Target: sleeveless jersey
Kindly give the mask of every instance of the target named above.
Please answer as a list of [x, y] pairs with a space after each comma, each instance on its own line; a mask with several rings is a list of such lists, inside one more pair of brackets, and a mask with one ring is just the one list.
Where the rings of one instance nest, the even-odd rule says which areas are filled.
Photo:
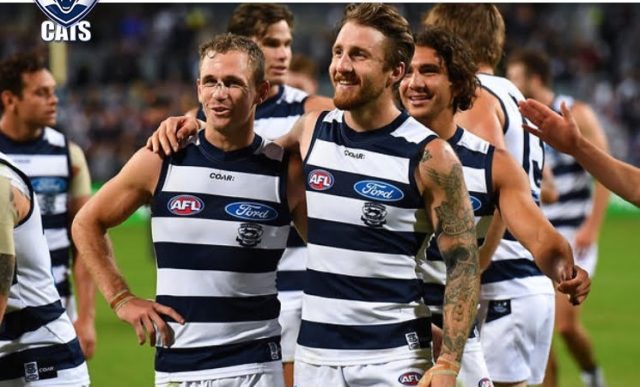
[[313, 139], [304, 162], [308, 220], [308, 250], [307, 275], [304, 289], [301, 327], [295, 358], [311, 364], [334, 365], [356, 365], [427, 356], [431, 339], [429, 312], [422, 299], [422, 281], [416, 263], [416, 257], [425, 240], [433, 231], [428, 223], [423, 201], [415, 180], [415, 172], [425, 145], [437, 136], [403, 112], [387, 126], [374, 131], [359, 133], [349, 128], [343, 120], [343, 110], [321, 113], [314, 129]]
[[[592, 178], [576, 161], [572, 156], [556, 151], [552, 146], [547, 146], [547, 161], [553, 172], [555, 185], [559, 195], [558, 202], [543, 205], [544, 214], [556, 228], [576, 229], [581, 225], [592, 210]], [[561, 102], [565, 102], [570, 110], [575, 102], [571, 96], [559, 95], [554, 98], [550, 107], [560, 113]]]
[[188, 146], [184, 151], [165, 160], [152, 204], [152, 235], [157, 261], [157, 302], [172, 307], [186, 319], [185, 325], [169, 322], [175, 333], [175, 343], [169, 348], [157, 347], [155, 363], [156, 383], [211, 379], [257, 373], [280, 362], [280, 328], [278, 321], [280, 309], [276, 288], [276, 267], [285, 247], [291, 221], [286, 196], [287, 158], [266, 156], [272, 144], [266, 144], [258, 134], [249, 147], [230, 152], [223, 152], [206, 141], [201, 130], [197, 142]]
[[[479, 247], [483, 242], [493, 217], [494, 211], [497, 205], [492, 182], [492, 169], [493, 157], [495, 148], [491, 144], [470, 132], [458, 127], [455, 133], [448, 141], [456, 153], [462, 164], [465, 183], [467, 187], [475, 217], [476, 229]], [[435, 324], [442, 328], [442, 309], [446, 279], [446, 267], [434, 236], [432, 237], [425, 251], [427, 260], [422, 261], [420, 266], [423, 271], [425, 284], [424, 299], [431, 312]]]
[[34, 141], [24, 142], [15, 142], [0, 132], [0, 150], [9, 156], [14, 162], [30, 179], [40, 206], [44, 230], [51, 256], [53, 274], [56, 286], [61, 297], [71, 297], [71, 285], [69, 280], [70, 270], [70, 239], [68, 230], [69, 222], [68, 206], [71, 175], [71, 166], [67, 138], [61, 133], [46, 126], [43, 131], [42, 136]]
[[[550, 279], [545, 276], [537, 266], [530, 252], [523, 247], [507, 230], [504, 237], [500, 243], [489, 267], [482, 275], [481, 299], [511, 298], [534, 294], [554, 294], [554, 290]], [[481, 86], [497, 98], [501, 105], [505, 119], [503, 131], [506, 148], [511, 155], [523, 168], [528, 175], [534, 201], [539, 205], [540, 189], [544, 159], [544, 150], [542, 141], [524, 130], [522, 124], [527, 122], [519, 111], [517, 102], [525, 99], [520, 91], [506, 78], [485, 74], [478, 74]]]
[[60, 296], [56, 290], [51, 272], [51, 264], [38, 204], [34, 197], [34, 191], [28, 177], [13, 165], [4, 154], [0, 153], [0, 163], [11, 168], [12, 174], [8, 176], [16, 187], [22, 187], [22, 191], [31, 198], [32, 207], [30, 213], [14, 230], [14, 238], [16, 253], [16, 265], [14, 278], [9, 293], [7, 308], [0, 327], [0, 382], [11, 380], [20, 385], [30, 382], [75, 385], [89, 385], [88, 372], [74, 328], [61, 303]]
[[[308, 96], [305, 91], [286, 85], [280, 85], [278, 93], [274, 96], [257, 105], [254, 126], [254, 131], [268, 140], [274, 140], [289, 132], [294, 124], [304, 113], [304, 104]], [[294, 310], [301, 308], [302, 291], [306, 266], [306, 249], [303, 241], [293, 226], [290, 233], [285, 252], [278, 266], [277, 284], [278, 294], [283, 310]], [[206, 118], [201, 106], [198, 112], [198, 119], [205, 121]]]

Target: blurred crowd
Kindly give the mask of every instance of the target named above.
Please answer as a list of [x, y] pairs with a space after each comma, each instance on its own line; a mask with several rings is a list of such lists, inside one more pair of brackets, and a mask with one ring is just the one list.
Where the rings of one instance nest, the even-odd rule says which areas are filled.
[[[197, 47], [211, 36], [224, 31], [234, 4], [105, 4], [99, 3], [89, 15], [92, 37], [90, 42], [67, 43], [67, 80], [60, 88], [59, 129], [64, 131], [86, 151], [94, 180], [103, 181], [113, 176], [165, 117], [183, 113], [196, 105]], [[591, 103], [608, 135], [613, 154], [640, 166], [640, 56], [634, 42], [640, 34], [640, 4], [542, 4], [499, 4], [507, 25], [506, 56], [514, 47], [542, 48], [553, 60], [555, 88], [559, 92], [570, 94]], [[334, 27], [342, 15], [343, 4], [316, 4], [288, 4], [295, 16], [293, 52], [304, 54], [312, 59], [320, 70], [319, 78], [320, 94], [331, 95], [331, 86], [325, 70], [328, 66]], [[0, 4], [0, 58], [21, 49], [48, 48], [40, 37], [40, 25], [46, 18], [35, 4]], [[417, 29], [421, 16], [430, 5], [412, 3], [396, 5]]]

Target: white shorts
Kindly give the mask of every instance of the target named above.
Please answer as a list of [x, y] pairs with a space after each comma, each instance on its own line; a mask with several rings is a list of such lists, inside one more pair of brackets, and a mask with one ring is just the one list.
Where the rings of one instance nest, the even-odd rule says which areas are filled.
[[347, 366], [336, 366], [314, 365], [298, 360], [295, 365], [294, 372], [294, 387], [362, 387], [385, 386], [407, 386], [416, 385], [426, 370], [432, 366], [432, 360], [428, 359], [407, 359], [379, 364], [374, 364]]
[[467, 339], [465, 346], [461, 362], [461, 368], [457, 379], [459, 385], [472, 387], [493, 387], [485, 360], [482, 346], [478, 337]]
[[551, 345], [554, 323], [555, 299], [554, 295], [542, 294], [515, 298], [510, 300], [480, 300], [479, 319], [481, 323], [480, 336], [486, 362], [492, 380], [496, 382], [511, 383], [523, 381], [533, 385], [542, 383]]
[[592, 244], [582, 255], [578, 255], [575, 245], [575, 236], [577, 229], [571, 228], [561, 227], [563, 228], [558, 228], [558, 232], [570, 243], [574, 256], [574, 262], [589, 273], [590, 278], [593, 278], [597, 262], [598, 251], [598, 247], [597, 243]]
[[295, 349], [301, 324], [301, 309], [286, 310], [282, 310], [279, 317], [279, 323], [282, 328], [281, 339], [282, 363], [294, 362]]
[[24, 377], [10, 380], [0, 381], [0, 387], [40, 387], [49, 386], [54, 387], [58, 386], [63, 387], [82, 387], [89, 386], [90, 384], [88, 369], [86, 362], [84, 362], [76, 367], [67, 369], [57, 370], [57, 377], [37, 380], [30, 382], [26, 382]]
[[157, 387], [285, 387], [283, 373], [281, 372], [271, 372], [257, 373], [246, 375], [207, 380], [178, 382], [172, 382], [160, 384], [156, 384]]

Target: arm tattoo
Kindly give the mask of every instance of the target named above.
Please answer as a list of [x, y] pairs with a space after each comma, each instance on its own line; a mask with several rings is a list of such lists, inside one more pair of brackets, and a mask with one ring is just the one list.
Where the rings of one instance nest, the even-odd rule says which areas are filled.
[[429, 151], [430, 150], [425, 149], [421, 158], [420, 162], [425, 162], [431, 159], [432, 157], [432, 156]]
[[456, 164], [452, 168], [449, 174], [444, 174], [429, 168], [428, 173], [435, 183], [442, 188], [445, 194], [446, 200], [442, 201], [441, 205], [435, 209], [439, 222], [439, 229], [446, 234], [454, 236], [469, 232], [475, 227], [473, 215], [469, 216], [464, 205], [467, 200], [462, 183], [464, 180], [461, 164]]
[[13, 279], [14, 275], [15, 263], [15, 256], [7, 254], [0, 254], [0, 296], [4, 297], [8, 295]]

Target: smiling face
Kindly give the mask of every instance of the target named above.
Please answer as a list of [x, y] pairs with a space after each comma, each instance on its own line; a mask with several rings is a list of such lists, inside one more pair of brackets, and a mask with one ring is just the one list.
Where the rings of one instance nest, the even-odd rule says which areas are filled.
[[198, 80], [198, 95], [207, 119], [207, 125], [212, 125], [214, 129], [224, 133], [230, 133], [240, 127], [250, 126], [250, 122], [253, 121], [254, 115], [252, 111], [259, 100], [258, 89], [252, 75], [254, 70], [251, 66], [249, 57], [246, 53], [234, 50], [223, 53], [217, 53], [210, 50], [201, 61], [200, 70], [200, 76]]
[[270, 25], [266, 30], [263, 36], [259, 38], [254, 37], [254, 40], [262, 51], [265, 57], [265, 78], [273, 85], [279, 85], [285, 82], [292, 55], [291, 45], [292, 41], [291, 30], [288, 23], [284, 19]]
[[333, 101], [336, 107], [343, 110], [351, 110], [359, 108], [369, 103], [376, 101], [391, 84], [393, 69], [385, 69], [385, 56], [386, 38], [383, 33], [373, 28], [360, 25], [353, 22], [347, 22], [341, 29], [337, 37], [332, 50], [333, 54], [329, 70], [330, 75], [335, 91]]
[[405, 76], [400, 84], [400, 96], [403, 104], [411, 116], [417, 119], [422, 123], [435, 129], [433, 123], [444, 113], [449, 116], [453, 115], [452, 101], [453, 97], [447, 70], [442, 60], [434, 49], [426, 46], [416, 46], [413, 58]]

